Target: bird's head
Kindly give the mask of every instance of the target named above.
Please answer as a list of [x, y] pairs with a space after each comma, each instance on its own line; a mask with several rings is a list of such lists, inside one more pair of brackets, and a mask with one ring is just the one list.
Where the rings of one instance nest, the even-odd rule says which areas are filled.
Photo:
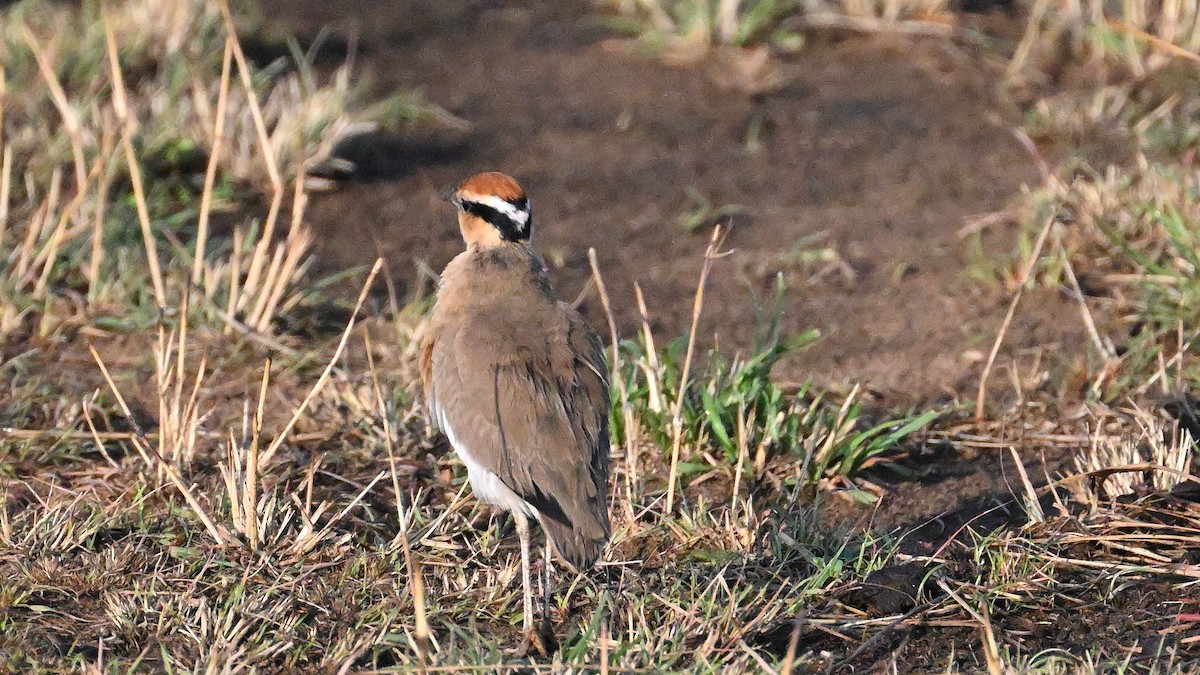
[[513, 178], [499, 172], [484, 172], [470, 177], [446, 195], [458, 210], [458, 219], [462, 235], [467, 244], [491, 248], [506, 243], [527, 242], [531, 237], [532, 216], [530, 203], [524, 191]]

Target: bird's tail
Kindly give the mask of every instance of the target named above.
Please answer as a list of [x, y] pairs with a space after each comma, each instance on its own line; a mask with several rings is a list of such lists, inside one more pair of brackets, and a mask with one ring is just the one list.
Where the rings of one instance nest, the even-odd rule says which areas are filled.
[[610, 535], [608, 514], [605, 509], [598, 513], [590, 514], [567, 523], [550, 518], [543, 519], [542, 525], [545, 532], [553, 544], [559, 558], [576, 572], [585, 571], [591, 567], [601, 555]]

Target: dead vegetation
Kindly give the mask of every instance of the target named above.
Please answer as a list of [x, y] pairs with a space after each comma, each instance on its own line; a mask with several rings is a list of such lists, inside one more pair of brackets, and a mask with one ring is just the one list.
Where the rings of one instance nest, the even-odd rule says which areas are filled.
[[[289, 67], [248, 64], [224, 4], [149, 0], [116, 7], [85, 3], [81, 12], [30, 1], [5, 11], [0, 212], [0, 575], [0, 665], [11, 670], [339, 671], [507, 668], [521, 618], [517, 555], [505, 519], [491, 516], [470, 497], [462, 468], [427, 426], [416, 391], [413, 346], [422, 329], [423, 299], [377, 311], [367, 297], [380, 265], [368, 272], [342, 332], [322, 339], [287, 332], [283, 319], [322, 300], [322, 282], [307, 277], [306, 172], [374, 111], [357, 97], [347, 69], [320, 76], [299, 51]], [[1037, 1], [1029, 7], [1025, 35], [1003, 51], [1010, 86], [1022, 90], [1045, 75], [1054, 54], [1104, 86], [1056, 91], [1030, 102], [1026, 137], [1073, 137], [1108, 129], [1129, 149], [1122, 161], [1096, 167], [1069, 151], [1019, 207], [1020, 243], [1011, 257], [978, 261], [980, 275], [1012, 291], [1039, 283], [1073, 294], [1094, 338], [1091, 359], [1074, 363], [1011, 360], [1016, 396], [979, 402], [981, 420], [968, 419], [967, 401], [912, 411], [874, 411], [858, 387], [835, 393], [774, 382], [771, 367], [787, 350], [820, 347], [815, 335], [782, 336], [768, 316], [755, 351], [729, 359], [697, 353], [694, 332], [670, 343], [649, 328], [623, 339], [609, 326], [614, 379], [613, 542], [596, 573], [558, 578], [551, 615], [564, 648], [538, 670], [784, 672], [875, 668], [972, 672], [1170, 672], [1195, 668], [1200, 631], [1200, 521], [1195, 435], [1196, 221], [1194, 58], [1200, 27], [1188, 2], [1129, 0], [1113, 15], [1105, 4]], [[884, 533], [831, 526], [820, 506], [829, 499], [871, 504], [889, 497], [878, 472], [899, 474], [934, 448], [1005, 453], [1012, 491], [980, 509], [944, 516], [938, 532]], [[627, 14], [700, 44], [786, 42], [792, 3], [626, 3]], [[824, 9], [882, 30], [898, 21], [954, 20], [953, 7], [936, 3], [844, 3]], [[1055, 475], [1036, 457], [1048, 449], [1071, 452], [1073, 463]], [[238, 224], [218, 233], [213, 216], [222, 211]], [[704, 313], [702, 278], [692, 312]], [[720, 256], [718, 231], [705, 258]]]

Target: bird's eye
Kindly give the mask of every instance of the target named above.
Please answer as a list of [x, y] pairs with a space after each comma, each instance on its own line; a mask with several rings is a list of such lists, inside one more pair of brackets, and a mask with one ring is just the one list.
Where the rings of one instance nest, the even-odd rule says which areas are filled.
[[465, 199], [461, 199], [459, 203], [460, 208], [464, 211], [469, 211], [471, 203]]

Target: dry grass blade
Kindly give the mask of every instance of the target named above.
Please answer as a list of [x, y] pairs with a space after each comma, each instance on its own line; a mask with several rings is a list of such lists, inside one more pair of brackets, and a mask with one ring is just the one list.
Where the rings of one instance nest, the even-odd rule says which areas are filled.
[[[251, 77], [251, 70], [239, 42], [234, 38], [231, 43], [232, 48], [260, 147], [261, 157], [265, 164], [271, 187], [272, 195], [263, 233], [252, 254], [249, 271], [243, 284], [244, 294], [237, 307], [243, 307], [250, 296], [259, 290], [260, 278], [266, 258], [274, 237], [274, 231], [284, 196], [284, 182], [279, 171], [277, 159]], [[226, 0], [221, 0], [218, 4], [229, 36], [236, 36], [236, 28]]]
[[1165, 39], [1159, 37], [1131, 24], [1127, 21], [1115, 19], [1109, 19], [1108, 24], [1111, 28], [1144, 41], [1161, 51], [1173, 57], [1182, 59], [1196, 65], [1200, 65], [1200, 55], [1187, 50]]
[[[105, 215], [108, 203], [108, 195], [114, 176], [113, 163], [105, 159], [105, 166], [100, 179], [95, 201], [95, 208], [93, 216], [92, 240], [87, 277], [88, 283], [88, 302], [95, 302], [99, 297], [102, 285], [100, 280], [102, 263], [104, 258], [104, 246], [103, 235]], [[111, 130], [107, 129], [102, 138], [101, 149], [101, 156], [108, 159], [112, 154], [113, 136]]]
[[1027, 516], [1031, 522], [1040, 523], [1045, 521], [1045, 516], [1040, 504], [1037, 493], [1030, 480], [1023, 463], [1014, 447], [1010, 446], [1009, 450], [1021, 480], [1025, 493], [1025, 505]]
[[253, 422], [253, 429], [250, 447], [245, 463], [245, 499], [243, 509], [245, 515], [246, 535], [252, 548], [260, 543], [258, 534], [257, 499], [260, 442], [270, 375], [273, 360], [269, 357], [264, 364], [263, 375], [259, 392], [258, 403]]
[[231, 35], [226, 37], [224, 49], [216, 109], [214, 119], [213, 140], [206, 169], [199, 213], [194, 257], [191, 276], [191, 284], [196, 287], [201, 283], [208, 237], [209, 222], [212, 205], [212, 195], [215, 185], [219, 164], [220, 155], [224, 140], [231, 70], [235, 38]]
[[408, 535], [409, 522], [402, 499], [393, 444], [393, 433], [390, 415], [386, 407], [382, 389], [380, 386], [369, 333], [364, 333], [364, 340], [372, 386], [378, 408], [378, 413], [383, 425], [385, 442], [396, 505], [398, 528], [396, 539], [400, 545], [405, 563], [413, 600], [413, 611], [415, 622], [415, 644], [419, 658], [424, 659], [426, 653], [436, 649], [436, 643], [432, 637], [432, 632], [429, 626], [424, 583], [420, 564], [413, 555]]
[[269, 134], [251, 77], [252, 72], [240, 44], [236, 38], [237, 30], [230, 11], [227, 0], [219, 0], [217, 5], [221, 13], [236, 63], [260, 145], [262, 156], [274, 194], [278, 196], [282, 195], [284, 185], [270, 141]]
[[1012, 321], [1030, 276], [1041, 255], [1042, 250], [1058, 214], [1056, 210], [1048, 216], [1026, 261], [1017, 280], [1017, 287], [990, 351], [978, 385], [974, 417], [977, 422], [983, 422], [985, 415], [987, 385], [995, 360]]
[[367, 485], [336, 515], [327, 521], [320, 530], [306, 536], [297, 537], [292, 546], [292, 551], [295, 555], [302, 556], [307, 554], [323, 543], [332, 530], [333, 526], [339, 522], [365, 498], [379, 481], [388, 474], [384, 471], [380, 471], [371, 482]]
[[333, 369], [339, 361], [364, 303], [373, 284], [375, 278], [383, 264], [383, 259], [377, 259], [365, 281], [353, 311], [332, 358], [310, 391], [297, 407], [289, 421], [261, 457], [261, 465], [268, 463], [284, 442], [292, 429], [328, 380]]
[[[627, 386], [620, 372], [619, 340], [610, 299], [600, 271], [595, 248], [589, 248], [588, 257], [593, 279], [605, 311], [610, 334], [611, 355], [610, 360], [610, 382], [615, 383], [621, 403], [621, 412], [625, 428], [625, 450], [627, 466], [625, 486], [628, 503], [632, 504], [638, 481], [638, 451], [632, 430], [636, 428], [635, 417], [629, 402]], [[628, 514], [632, 521], [632, 511]]]
[[126, 98], [124, 79], [121, 71], [116, 43], [107, 11], [102, 8], [101, 19], [103, 23], [113, 92], [113, 105], [122, 127], [122, 143], [134, 193], [136, 210], [141, 230], [156, 302], [159, 307], [167, 307], [166, 292], [154, 234], [152, 230], [140, 166], [133, 145], [135, 130], [135, 122], [130, 113]]
[[148, 466], [164, 473], [177, 489], [218, 545], [226, 545], [232, 542], [215, 524], [176, 469], [159, 454], [150, 443], [115, 384], [106, 366], [94, 346], [89, 344], [88, 349], [127, 420], [134, 428], [136, 432], [133, 443]]
[[77, 192], [81, 195], [86, 192], [86, 162], [83, 149], [82, 132], [78, 114], [69, 101], [53, 68], [37, 40], [26, 28], [23, 32], [23, 36], [35, 58], [39, 70], [51, 94], [52, 99], [62, 118], [64, 130], [70, 141], [74, 160]]
[[945, 581], [939, 580], [938, 583], [947, 595], [976, 621], [982, 634], [987, 667], [990, 675], [1004, 675], [1006, 671], [1002, 661], [994, 631], [985, 604], [981, 604], [979, 610], [972, 606], [950, 587]]
[[11, 146], [4, 144], [2, 155], [0, 159], [0, 248], [4, 245], [6, 235], [8, 230], [11, 182], [13, 155]]
[[682, 408], [684, 400], [684, 393], [687, 389], [694, 353], [699, 320], [703, 307], [704, 292], [713, 261], [722, 255], [719, 250], [724, 240], [724, 229], [718, 224], [714, 228], [704, 255], [703, 264], [694, 299], [687, 349], [672, 417], [672, 441], [666, 498], [666, 513], [673, 512], [675, 488], [678, 478], [678, 465], [683, 433], [682, 424]]

